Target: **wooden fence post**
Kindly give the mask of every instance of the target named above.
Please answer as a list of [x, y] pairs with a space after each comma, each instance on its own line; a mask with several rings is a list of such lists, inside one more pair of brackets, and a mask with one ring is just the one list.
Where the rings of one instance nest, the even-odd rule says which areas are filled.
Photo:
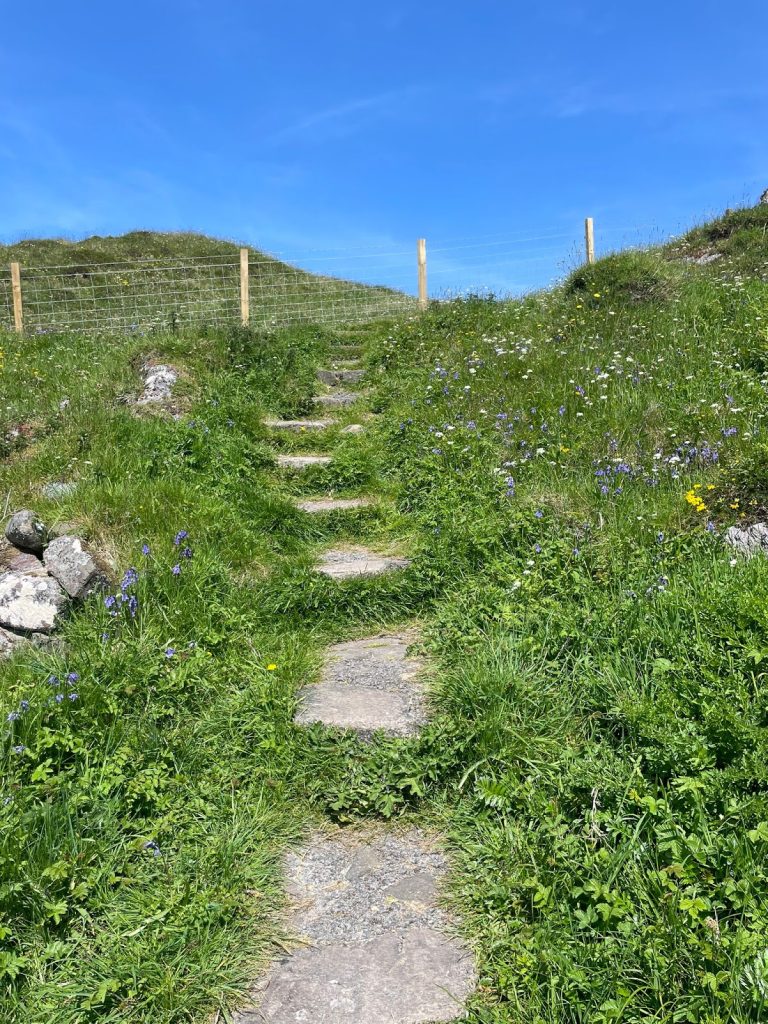
[[240, 298], [241, 320], [243, 326], [248, 326], [250, 317], [249, 308], [249, 250], [246, 248], [240, 248]]
[[420, 308], [426, 309], [428, 304], [427, 277], [426, 246], [426, 240], [422, 238], [417, 240], [417, 258], [418, 280], [418, 299]]
[[595, 262], [594, 245], [594, 224], [592, 216], [585, 219], [585, 235], [586, 255], [587, 263], [591, 264]]
[[20, 265], [17, 261], [10, 264], [12, 290], [12, 294], [15, 330], [19, 334], [23, 333], [23, 314]]

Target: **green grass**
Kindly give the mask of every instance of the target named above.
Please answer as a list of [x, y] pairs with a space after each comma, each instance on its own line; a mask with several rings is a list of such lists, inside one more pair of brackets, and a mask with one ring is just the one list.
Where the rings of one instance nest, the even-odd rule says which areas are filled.
[[[0, 1020], [78, 1024], [93, 1021], [205, 1022], [214, 1009], [230, 1007], [280, 939], [280, 854], [312, 824], [403, 817], [443, 829], [456, 856], [450, 897], [477, 952], [482, 981], [468, 1015], [477, 1024], [673, 1021], [752, 1022], [768, 1017], [768, 690], [768, 573], [763, 559], [737, 560], [719, 537], [728, 525], [759, 520], [768, 508], [768, 284], [764, 281], [763, 210], [738, 211], [661, 250], [616, 255], [575, 272], [561, 288], [514, 303], [473, 300], [435, 305], [422, 316], [362, 329], [374, 418], [365, 435], [266, 436], [263, 414], [296, 415], [310, 410], [314, 371], [351, 333], [307, 326], [269, 333], [211, 329], [106, 341], [77, 335], [5, 339], [2, 487], [9, 510], [30, 505], [49, 521], [76, 519], [122, 572], [136, 565], [139, 614], [115, 617], [95, 599], [65, 626], [66, 653], [25, 654], [0, 667], [3, 717], [26, 699], [30, 709], [4, 728], [0, 837], [0, 963], [5, 991]], [[292, 727], [296, 688], [316, 670], [328, 642], [417, 621], [435, 666], [432, 720], [419, 737], [364, 746], [347, 734]], [[407, 550], [414, 564], [397, 576], [338, 586], [309, 572], [314, 552], [340, 540]], [[134, 413], [118, 399], [139, 389], [137, 366], [150, 353], [183, 368], [180, 420]], [[385, 507], [317, 522], [292, 511], [291, 497], [325, 492], [384, 494]], [[273, 467], [277, 450], [332, 450], [333, 465], [306, 476], [282, 476]], [[50, 702], [48, 676], [78, 672], [77, 701]], [[42, 500], [39, 485], [53, 479], [77, 479], [78, 491], [59, 503]], [[706, 243], [724, 254], [705, 266], [684, 261]]]
[[[14, 324], [9, 263], [20, 263], [25, 329], [28, 333], [73, 330], [104, 334], [112, 331], [154, 333], [185, 328], [228, 327], [240, 320], [239, 245], [193, 233], [166, 233], [138, 231], [121, 236], [93, 237], [77, 242], [32, 239], [0, 247], [0, 328]], [[386, 287], [373, 287], [329, 276], [311, 274], [251, 247], [249, 254], [250, 323], [264, 329], [293, 323], [360, 323], [413, 310], [416, 300]]]

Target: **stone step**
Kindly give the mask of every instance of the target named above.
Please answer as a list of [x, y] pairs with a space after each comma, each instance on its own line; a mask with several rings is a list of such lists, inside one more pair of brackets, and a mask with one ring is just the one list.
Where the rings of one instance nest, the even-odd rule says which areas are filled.
[[267, 419], [263, 421], [265, 426], [271, 429], [297, 432], [313, 430], [323, 430], [335, 425], [336, 420], [328, 419], [286, 420], [276, 419]]
[[440, 888], [450, 865], [436, 838], [419, 829], [385, 831], [370, 827], [312, 837], [303, 847], [286, 855], [284, 866], [287, 892], [291, 900], [288, 926], [303, 945], [273, 964], [252, 989], [248, 1005], [233, 1015], [234, 1024], [293, 1024], [303, 1021], [313, 1024], [437, 1024], [457, 1020], [477, 983], [477, 972], [471, 950], [455, 936], [455, 923], [440, 906]]
[[331, 463], [331, 456], [323, 455], [278, 455], [276, 460], [279, 468], [295, 471], [299, 471], [314, 466], [325, 466]]
[[316, 374], [318, 380], [327, 385], [332, 387], [336, 387], [343, 383], [359, 383], [365, 375], [364, 369], [319, 369]]
[[313, 514], [331, 513], [331, 512], [351, 510], [370, 506], [374, 504], [374, 499], [362, 497], [344, 499], [338, 498], [322, 497], [324, 498], [299, 500], [295, 502], [297, 508], [305, 512]]
[[381, 635], [334, 645], [327, 650], [327, 659], [318, 682], [302, 688], [299, 694], [299, 708], [294, 720], [302, 726], [319, 722], [325, 725], [355, 730], [368, 740], [377, 729], [395, 736], [411, 736], [417, 733], [426, 720], [424, 676], [425, 659], [408, 655], [408, 649], [415, 638], [412, 633]]
[[330, 549], [321, 556], [319, 563], [316, 567], [317, 571], [335, 580], [373, 577], [389, 572], [406, 568], [411, 564], [411, 560], [406, 558], [381, 555], [360, 545], [343, 549]]
[[338, 391], [330, 394], [320, 395], [315, 396], [313, 400], [315, 404], [327, 407], [339, 407], [351, 405], [363, 397], [363, 393], [355, 392]]

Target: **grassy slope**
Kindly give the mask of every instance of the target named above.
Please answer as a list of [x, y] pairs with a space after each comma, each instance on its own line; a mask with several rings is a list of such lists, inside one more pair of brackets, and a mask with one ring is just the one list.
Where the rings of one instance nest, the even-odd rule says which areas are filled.
[[[32, 239], [0, 247], [0, 327], [13, 323], [9, 267], [12, 260], [21, 263], [26, 327], [30, 331], [76, 327], [154, 330], [191, 325], [236, 323], [239, 318], [239, 245], [196, 233], [135, 231], [121, 236], [95, 236], [76, 242], [51, 239]], [[346, 321], [363, 321], [392, 314], [395, 309], [412, 305], [413, 300], [390, 289], [307, 273], [252, 248], [250, 254], [251, 323], [258, 326], [300, 321], [334, 322], [342, 309]], [[134, 261], [157, 261], [144, 266]]]
[[[574, 275], [563, 289], [518, 303], [456, 302], [398, 326], [369, 328], [367, 349], [380, 419], [363, 439], [330, 435], [334, 466], [292, 483], [277, 476], [259, 421], [263, 411], [301, 413], [335, 336], [308, 328], [261, 337], [247, 333], [155, 336], [155, 354], [184, 364], [185, 417], [137, 419], [114, 400], [137, 386], [135, 366], [147, 339], [118, 344], [47, 337], [5, 347], [6, 426], [22, 423], [35, 440], [8, 454], [1, 470], [11, 509], [32, 503], [46, 518], [78, 518], [124, 567], [138, 565], [139, 616], [114, 619], [96, 602], [67, 626], [69, 656], [26, 656], [0, 670], [4, 709], [28, 698], [31, 709], [7, 732], [0, 846], [7, 996], [0, 1021], [198, 1020], [233, 996], [275, 935], [279, 851], [310, 822], [372, 816], [423, 817], [447, 829], [458, 855], [453, 896], [477, 945], [483, 980], [470, 1019], [488, 1024], [528, 1021], [757, 1021], [766, 1015], [768, 921], [765, 662], [768, 579], [763, 560], [734, 563], [716, 535], [726, 525], [764, 515], [768, 485], [764, 378], [768, 349], [763, 212], [740, 211], [663, 252], [612, 257]], [[293, 694], [330, 641], [416, 616], [424, 621], [426, 645], [437, 661], [434, 720], [416, 740], [361, 747], [348, 737], [292, 729]], [[356, 537], [410, 548], [416, 562], [403, 577], [339, 588], [308, 575], [309, 554], [324, 540]], [[290, 494], [326, 489], [385, 491], [398, 509], [309, 524], [286, 504]], [[36, 486], [65, 475], [80, 479], [79, 491], [58, 506], [41, 500]], [[49, 704], [48, 675], [77, 671], [79, 701]], [[679, 261], [710, 246], [725, 254], [702, 268]], [[181, 559], [173, 538], [188, 529], [194, 557]]]

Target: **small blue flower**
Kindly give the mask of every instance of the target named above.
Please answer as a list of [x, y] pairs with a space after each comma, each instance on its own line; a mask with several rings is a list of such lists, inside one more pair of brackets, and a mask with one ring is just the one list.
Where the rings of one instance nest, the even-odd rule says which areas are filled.
[[170, 647], [165, 650], [165, 655], [166, 659], [170, 659], [174, 657], [176, 653], [176, 649]]
[[179, 546], [188, 536], [188, 530], [180, 530], [176, 535], [174, 539], [174, 545]]
[[80, 676], [78, 672], [73, 671], [68, 673], [67, 677], [67, 681], [74, 683], [80, 680]]
[[19, 707], [21, 712], [25, 712], [29, 709], [30, 705], [29, 701], [25, 699], [20, 701]]
[[75, 692], [70, 692], [68, 695], [68, 699], [72, 702], [76, 702], [79, 698], [79, 694]]
[[59, 686], [59, 681], [58, 677], [54, 675], [50, 675], [47, 681], [49, 685], [54, 686]]
[[135, 618], [138, 610], [138, 600], [135, 595], [131, 595], [128, 602], [128, 606], [129, 612], [132, 618]]
[[181, 555], [183, 558], [190, 559], [193, 557], [193, 552], [190, 546], [186, 546], [181, 550]]
[[141, 550], [143, 555], [146, 556], [150, 554], [150, 546], [146, 543], [144, 543]]
[[171, 572], [172, 570], [172, 574], [176, 576], [180, 575], [181, 571], [181, 567], [178, 563], [177, 565], [173, 566]]
[[58, 704], [62, 703], [65, 698], [63, 693], [57, 693], [54, 698], [57, 704]]
[[17, 754], [21, 754], [26, 749], [24, 745], [23, 744], [19, 744], [17, 745], [16, 745], [12, 748], [14, 753]]
[[534, 546], [534, 550], [536, 554], [541, 553], [542, 549], [541, 545], [537, 542]]
[[537, 509], [534, 513], [535, 518], [539, 519], [543, 518], [543, 513], [541, 510]]
[[19, 719], [20, 715], [18, 711], [11, 711], [7, 716], [7, 721], [10, 723], [15, 721]]
[[104, 598], [104, 604], [106, 608], [110, 609], [114, 607], [115, 603], [115, 598], [113, 595], [109, 595]]

